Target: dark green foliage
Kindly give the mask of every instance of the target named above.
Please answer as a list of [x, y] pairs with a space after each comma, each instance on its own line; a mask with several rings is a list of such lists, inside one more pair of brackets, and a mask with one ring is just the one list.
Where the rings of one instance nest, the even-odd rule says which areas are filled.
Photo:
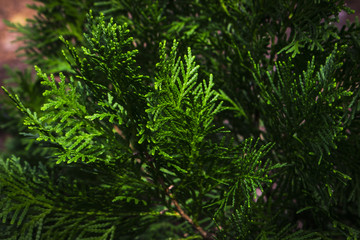
[[26, 26], [8, 24], [22, 33], [26, 44], [23, 52], [29, 63], [35, 65], [37, 76], [9, 70], [9, 82], [18, 83], [16, 88], [3, 88], [19, 111], [6, 99], [2, 100], [1, 128], [12, 134], [13, 144], [2, 155], [0, 162], [0, 239], [358, 239], [360, 231], [360, 166], [358, 162], [359, 142], [359, 23], [349, 23], [340, 29], [334, 26], [340, 11], [350, 11], [341, 0], [277, 0], [181, 1], [161, 0], [63, 1], [41, 1], [44, 6], [33, 6], [40, 14]]

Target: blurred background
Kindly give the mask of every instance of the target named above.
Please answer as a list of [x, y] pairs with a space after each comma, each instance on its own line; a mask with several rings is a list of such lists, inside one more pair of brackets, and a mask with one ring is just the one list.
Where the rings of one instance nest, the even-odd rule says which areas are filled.
[[27, 66], [16, 56], [16, 51], [21, 44], [20, 42], [12, 43], [16, 38], [19, 34], [13, 32], [9, 32], [9, 28], [5, 24], [2, 19], [6, 19], [12, 22], [23, 24], [25, 24], [27, 18], [31, 18], [36, 13], [34, 10], [27, 8], [27, 5], [35, 3], [31, 0], [0, 0], [0, 6], [1, 4], [0, 13], [0, 86], [3, 79], [6, 78], [6, 72], [2, 65], [6, 64], [12, 67], [16, 67], [22, 69], [23, 69]]

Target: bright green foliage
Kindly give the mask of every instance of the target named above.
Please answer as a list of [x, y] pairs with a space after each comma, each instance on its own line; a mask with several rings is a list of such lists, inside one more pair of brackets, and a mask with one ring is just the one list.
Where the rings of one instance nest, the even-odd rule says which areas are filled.
[[[176, 51], [177, 43], [174, 42], [170, 56], [166, 59], [165, 44], [160, 45], [161, 51], [159, 67], [159, 72], [155, 79], [154, 85], [155, 91], [148, 94], [148, 104], [150, 108], [146, 111], [151, 114], [150, 121], [146, 127], [150, 129], [153, 133], [150, 141], [154, 144], [151, 154], [155, 154], [156, 150], [159, 150], [159, 154], [172, 159], [168, 152], [182, 155], [191, 162], [195, 161], [199, 157], [201, 146], [205, 144], [204, 139], [212, 133], [220, 131], [215, 129], [212, 122], [215, 115], [220, 112], [222, 108], [222, 104], [216, 104], [217, 100], [219, 96], [212, 88], [214, 84], [211, 75], [208, 84], [205, 80], [201, 83], [198, 83], [198, 75], [197, 71], [199, 67], [194, 61], [195, 57], [191, 55], [191, 50], [188, 48], [188, 55], [184, 56], [184, 62], [176, 58]], [[162, 143], [166, 143], [165, 139], [170, 140], [176, 146], [182, 146], [171, 149], [166, 150], [168, 144], [162, 147]], [[183, 162], [190, 169], [194, 167], [187, 163]], [[183, 169], [185, 174], [187, 171]]]
[[[54, 155], [58, 164], [64, 162], [69, 164], [84, 163], [95, 168], [86, 170], [92, 175], [102, 179], [94, 185], [88, 182], [84, 183], [89, 195], [95, 193], [93, 201], [104, 200], [96, 198], [99, 192], [107, 191], [107, 198], [112, 196], [106, 212], [97, 213], [87, 208], [80, 211], [86, 215], [97, 215], [92, 218], [80, 217], [74, 208], [71, 218], [55, 206], [56, 202], [40, 205], [45, 209], [40, 213], [43, 226], [21, 221], [25, 217], [33, 218], [26, 213], [35, 206], [28, 200], [25, 206], [6, 201], [4, 211], [4, 224], [9, 214], [13, 215], [10, 224], [16, 221], [26, 234], [31, 234], [32, 229], [37, 226], [39, 238], [60, 236], [64, 239], [89, 236], [89, 229], [97, 229], [94, 233], [99, 234], [98, 239], [111, 239], [130, 234], [121, 227], [124, 215], [130, 218], [163, 215], [173, 219], [176, 215], [194, 226], [203, 237], [211, 235], [213, 218], [225, 228], [227, 220], [226, 214], [243, 206], [250, 207], [256, 188], [262, 189], [262, 183], [269, 182], [267, 172], [281, 165], [269, 166], [269, 162], [264, 160], [271, 144], [260, 147], [258, 151], [250, 138], [243, 145], [233, 146], [230, 141], [214, 142], [208, 136], [224, 132], [221, 128], [216, 128], [213, 123], [214, 116], [225, 109], [217, 99], [221, 96], [212, 89], [214, 85], [211, 75], [209, 81], [198, 81], [198, 66], [195, 62], [190, 49], [183, 59], [176, 57], [178, 43], [174, 42], [168, 57], [165, 42], [160, 47], [160, 61], [157, 65], [158, 73], [154, 79], [153, 88], [146, 87], [143, 76], [135, 73], [139, 70], [132, 59], [136, 50], [125, 51], [132, 39], [125, 36], [130, 32], [124, 27], [119, 27], [111, 21], [107, 24], [102, 17], [96, 19], [90, 14], [89, 23], [91, 35], [84, 35], [90, 48], [83, 47], [79, 53], [65, 41], [73, 60], [69, 60], [75, 75], [67, 79], [61, 72], [57, 80], [53, 74], [49, 77], [36, 67], [37, 72], [43, 86], [47, 88], [42, 95], [49, 97], [38, 113], [26, 108], [17, 95], [10, 95], [20, 110], [27, 115], [24, 124], [38, 136], [37, 141], [47, 142], [57, 149]], [[95, 206], [79, 189], [78, 194], [70, 197], [75, 205]], [[3, 163], [8, 165], [12, 164], [21, 169], [19, 162], [13, 159]], [[20, 177], [17, 181], [27, 182], [26, 175], [10, 173]], [[47, 187], [57, 192], [55, 183], [47, 183]], [[70, 226], [84, 225], [83, 229], [70, 230]], [[199, 221], [205, 221], [206, 231], [199, 225]], [[10, 184], [7, 179], [2, 179], [3, 186]], [[27, 191], [33, 191], [37, 189], [30, 184]], [[52, 200], [45, 195], [42, 200], [46, 202]], [[21, 219], [17, 220], [18, 212], [23, 213]], [[161, 208], [167, 215], [155, 210]], [[140, 229], [133, 233], [137, 235], [141, 233]], [[15, 196], [21, 193], [15, 192]]]
[[360, 23], [350, 23], [339, 29], [334, 24], [340, 11], [351, 12], [341, 0], [228, 0], [207, 0], [181, 1], [165, 0], [57, 1], [41, 0], [44, 5], [33, 6], [39, 14], [25, 26], [7, 23], [22, 34], [26, 41], [23, 50], [29, 64], [35, 65], [36, 75], [9, 70], [8, 83], [17, 82], [17, 88], [3, 87], [19, 111], [4, 98], [0, 114], [1, 128], [12, 134], [12, 141], [0, 159], [0, 239], [251, 239], [358, 239], [360, 231], [359, 97], [360, 65], [358, 61], [360, 52]]

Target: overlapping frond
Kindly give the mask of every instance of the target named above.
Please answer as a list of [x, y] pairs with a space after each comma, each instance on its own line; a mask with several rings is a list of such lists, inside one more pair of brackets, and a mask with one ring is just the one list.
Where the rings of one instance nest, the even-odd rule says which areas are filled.
[[[34, 113], [24, 107], [17, 96], [11, 96], [19, 108], [29, 116], [24, 122], [32, 130], [37, 132], [39, 141], [48, 141], [60, 149], [58, 162], [75, 162], [79, 160], [89, 162], [100, 160], [108, 162], [114, 159], [121, 158], [123, 154], [129, 153], [130, 142], [135, 137], [138, 126], [144, 119], [144, 94], [142, 93], [146, 88], [142, 82], [144, 77], [136, 73], [138, 69], [133, 58], [137, 50], [128, 50], [132, 39], [127, 36], [128, 30], [110, 22], [107, 25], [102, 17], [94, 19], [90, 13], [89, 20], [90, 35], [84, 35], [90, 48], [83, 47], [80, 54], [63, 39], [73, 58], [74, 62], [68, 59], [77, 75], [75, 79], [71, 76], [68, 82], [62, 73], [57, 80], [53, 75], [49, 77], [37, 68], [38, 75], [42, 80], [42, 85], [49, 88], [44, 92], [44, 96], [51, 96], [41, 108], [42, 113]], [[82, 59], [80, 55], [86, 56]]]
[[[134, 229], [146, 229], [148, 224], [161, 216], [159, 212], [151, 210], [136, 202], [132, 202], [130, 198], [121, 199], [116, 196], [116, 185], [110, 190], [102, 189], [95, 185], [91, 186], [86, 183], [79, 183], [63, 177], [57, 178], [54, 172], [50, 173], [46, 167], [41, 164], [37, 167], [30, 167], [28, 163], [22, 164], [16, 157], [5, 160], [0, 159], [0, 218], [2, 222], [0, 235], [1, 239], [102, 239], [115, 239], [120, 236], [129, 237]], [[176, 216], [169, 212], [161, 215], [166, 216]], [[141, 224], [134, 224], [141, 220]], [[98, 196], [103, 196], [100, 200]]]
[[[243, 0], [213, 1], [93, 0], [86, 1], [40, 0], [43, 4], [31, 6], [40, 13], [25, 26], [7, 23], [22, 33], [26, 42], [24, 49], [30, 63], [38, 64], [35, 84], [25, 85], [23, 80], [33, 78], [30, 73], [23, 75], [11, 74], [25, 90], [8, 91], [9, 95], [23, 113], [15, 115], [15, 122], [25, 117], [26, 127], [12, 126], [14, 130], [27, 131], [23, 135], [36, 141], [36, 150], [43, 153], [0, 161], [0, 239], [223, 239], [310, 239], [355, 238], [359, 236], [359, 182], [357, 161], [359, 121], [358, 79], [359, 23], [338, 29], [335, 24], [341, 11], [350, 11], [341, 0], [276, 0], [269, 4], [264, 1]], [[2, 120], [15, 113], [1, 109]], [[182, 40], [169, 47], [164, 41]], [[0, 125], [10, 126], [14, 121]]]
[[[226, 109], [220, 100], [220, 94], [211, 88], [215, 87], [211, 75], [208, 81], [199, 81], [197, 72], [199, 67], [195, 62], [190, 49], [183, 59], [177, 56], [177, 42], [174, 42], [168, 55], [165, 41], [160, 46], [160, 61], [157, 66], [158, 71], [153, 84], [153, 90], [147, 94], [149, 121], [142, 131], [142, 137], [140, 142], [144, 141], [149, 143], [149, 152], [152, 156], [153, 171], [159, 169], [157, 175], [162, 177], [161, 183], [165, 191], [169, 191], [165, 186], [171, 186], [171, 196], [176, 198], [189, 213], [195, 217], [205, 214], [210, 218], [214, 217], [224, 225], [228, 221], [227, 216], [229, 209], [239, 209], [243, 207], [249, 208], [252, 200], [256, 193], [256, 188], [262, 189], [263, 184], [271, 182], [270, 178], [267, 174], [270, 170], [282, 167], [282, 165], [273, 165], [268, 161], [263, 159], [271, 148], [272, 144], [265, 145], [258, 148], [257, 144], [253, 144], [252, 139], [248, 139], [241, 145], [234, 146], [232, 141], [227, 141], [224, 129], [215, 126], [214, 119], [218, 113]], [[223, 134], [221, 141], [212, 139], [212, 135]], [[191, 184], [194, 189], [188, 188]], [[201, 206], [206, 206], [204, 211]], [[217, 212], [222, 212], [218, 216]], [[210, 228], [211, 224], [206, 227]]]
[[[101, 158], [105, 161], [110, 161], [110, 157], [117, 157], [114, 155], [110, 155], [109, 146], [104, 146], [104, 137], [112, 136], [112, 142], [118, 141], [114, 132], [110, 125], [97, 125], [95, 121], [89, 121], [94, 115], [89, 115], [84, 100], [79, 97], [79, 92], [75, 89], [81, 87], [81, 85], [69, 84], [65, 83], [65, 77], [60, 74], [60, 79], [58, 83], [52, 74], [50, 81], [47, 75], [42, 73], [38, 68], [38, 76], [42, 78], [42, 84], [50, 88], [44, 92], [44, 95], [51, 95], [51, 97], [42, 107], [40, 113], [33, 112], [25, 107], [17, 96], [11, 96], [17, 105], [27, 116], [24, 123], [31, 130], [38, 134], [37, 140], [40, 141], [50, 142], [55, 147], [59, 149], [58, 156], [58, 162], [74, 162], [79, 161], [91, 162]], [[94, 149], [91, 145], [96, 142], [98, 143]], [[127, 148], [123, 148], [124, 154]]]
[[354, 93], [343, 88], [339, 82], [334, 78], [335, 71], [341, 66], [336, 59], [339, 52], [336, 48], [326, 60], [325, 64], [318, 69], [315, 69], [314, 60], [308, 62], [307, 69], [303, 71], [302, 75], [298, 76], [294, 73], [291, 58], [287, 63], [278, 61], [275, 74], [267, 73], [269, 84], [259, 79], [260, 75], [259, 65], [254, 65], [255, 71], [254, 77], [258, 84], [261, 92], [260, 96], [266, 106], [264, 114], [268, 116], [265, 120], [269, 130], [273, 135], [274, 139], [294, 139], [302, 146], [306, 146], [308, 154], [319, 156], [319, 164], [325, 153], [330, 155], [331, 149], [336, 149], [336, 141], [340, 139], [343, 135], [344, 125], [349, 115], [347, 110], [351, 108], [355, 98], [350, 98]]
[[[204, 141], [205, 137], [212, 133], [220, 130], [215, 128], [213, 122], [214, 116], [220, 112], [222, 108], [222, 103], [216, 103], [219, 96], [212, 88], [214, 84], [211, 76], [208, 82], [207, 81], [199, 82], [197, 71], [199, 67], [195, 62], [189, 48], [188, 54], [184, 56], [184, 61], [176, 56], [177, 43], [175, 41], [168, 58], [165, 51], [166, 43], [160, 44], [160, 63], [158, 63], [159, 70], [154, 83], [155, 90], [147, 95], [149, 99], [149, 107], [147, 111], [150, 115], [150, 120], [146, 126], [154, 133], [150, 141], [154, 143], [153, 155], [157, 151], [162, 155], [171, 159], [178, 154], [182, 154], [188, 158], [190, 162], [199, 156], [199, 150]], [[174, 144], [172, 149], [171, 146], [161, 146], [165, 139], [169, 139]], [[183, 162], [181, 168], [186, 169], [187, 163]]]

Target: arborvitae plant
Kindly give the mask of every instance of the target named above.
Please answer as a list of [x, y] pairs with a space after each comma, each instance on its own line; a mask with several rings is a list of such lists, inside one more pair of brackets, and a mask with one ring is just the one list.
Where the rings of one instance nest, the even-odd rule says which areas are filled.
[[339, 29], [334, 25], [341, 10], [352, 12], [340, 0], [300, 0], [176, 1], [166, 0], [60, 1], [41, 0], [42, 5], [33, 6], [39, 14], [25, 26], [8, 24], [23, 34], [23, 52], [29, 63], [35, 65], [36, 75], [9, 70], [10, 82], [19, 83], [16, 88], [3, 88], [14, 104], [9, 104], [9, 98], [2, 100], [1, 127], [14, 135], [0, 161], [0, 239], [267, 239], [358, 239], [360, 227], [359, 101], [359, 23], [351, 23]]

